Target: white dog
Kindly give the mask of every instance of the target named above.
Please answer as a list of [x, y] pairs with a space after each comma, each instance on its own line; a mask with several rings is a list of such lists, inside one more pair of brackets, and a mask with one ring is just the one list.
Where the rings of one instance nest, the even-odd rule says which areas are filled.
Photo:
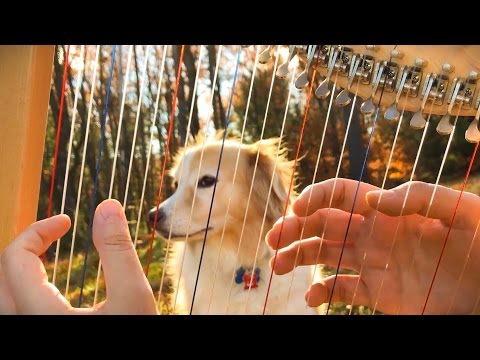
[[[266, 233], [283, 214], [294, 163], [286, 160], [285, 149], [281, 150], [277, 160], [278, 139], [269, 139], [247, 146], [234, 140], [227, 140], [224, 146], [212, 210], [207, 230], [207, 224], [222, 144], [219, 140], [207, 142], [204, 147], [199, 144], [178, 154], [171, 175], [175, 177], [176, 192], [161, 204], [158, 213], [155, 208], [150, 211], [150, 219], [153, 223], [157, 213], [156, 231], [167, 239], [171, 230], [173, 253], [169, 254], [168, 271], [172, 276], [175, 293], [171, 298], [174, 303], [175, 313], [186, 314], [190, 312], [205, 234], [207, 232], [205, 247], [194, 301], [193, 314], [262, 314], [271, 272], [269, 261], [274, 253], [264, 241]], [[311, 282], [313, 267], [297, 267], [293, 273], [280, 276], [274, 275], [272, 281], [265, 314], [317, 314], [316, 309], [307, 308], [304, 295]], [[274, 168], [275, 172], [264, 223], [262, 224]], [[247, 209], [247, 201], [253, 177], [254, 181], [251, 198]], [[235, 182], [234, 176], [237, 159], [239, 153]], [[257, 152], [260, 153], [255, 171]], [[242, 233], [245, 216], [245, 225]]]

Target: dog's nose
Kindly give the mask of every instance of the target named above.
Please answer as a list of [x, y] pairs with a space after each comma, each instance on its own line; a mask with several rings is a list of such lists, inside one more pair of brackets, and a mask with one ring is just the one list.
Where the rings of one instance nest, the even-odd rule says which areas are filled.
[[164, 211], [160, 208], [159, 207], [158, 212], [156, 208], [149, 212], [149, 219], [152, 226], [155, 222], [155, 216], [156, 218], [156, 222], [157, 226], [159, 224], [165, 219], [166, 215]]

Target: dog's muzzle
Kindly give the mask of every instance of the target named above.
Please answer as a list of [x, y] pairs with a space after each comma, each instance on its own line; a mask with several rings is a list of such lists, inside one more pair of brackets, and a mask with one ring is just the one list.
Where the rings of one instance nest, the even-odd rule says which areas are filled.
[[157, 231], [161, 228], [161, 224], [165, 221], [166, 217], [166, 213], [160, 208], [157, 210], [155, 207], [154, 209], [150, 211], [148, 215], [151, 227], [155, 226]]

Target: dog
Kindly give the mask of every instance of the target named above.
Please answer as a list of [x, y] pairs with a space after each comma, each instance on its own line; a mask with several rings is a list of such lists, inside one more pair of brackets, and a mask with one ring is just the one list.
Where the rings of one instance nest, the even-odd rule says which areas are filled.
[[[262, 314], [271, 272], [269, 261], [275, 254], [264, 241], [266, 233], [283, 214], [286, 205], [293, 168], [293, 161], [288, 161], [285, 147], [278, 151], [279, 138], [267, 139], [248, 145], [231, 138], [223, 143], [218, 137], [201, 144], [198, 140], [194, 146], [181, 151], [176, 156], [170, 174], [175, 180], [175, 193], [160, 204], [158, 212], [156, 207], [149, 212], [150, 221], [156, 224], [156, 232], [166, 238], [171, 237], [172, 254], [168, 255], [169, 259], [167, 268], [172, 277], [174, 292], [171, 297], [175, 314], [190, 314], [194, 290], [195, 294], [192, 314]], [[290, 274], [279, 276], [273, 275], [265, 314], [317, 314], [318, 310], [306, 306], [304, 295], [312, 280], [314, 266], [301, 266]], [[247, 203], [253, 178], [254, 182], [248, 208]], [[294, 199], [294, 188], [288, 202], [289, 207]], [[217, 179], [217, 169], [221, 152], [222, 157]], [[202, 261], [196, 286], [197, 274], [201, 256]], [[213, 205], [210, 209], [214, 188], [215, 192]]]

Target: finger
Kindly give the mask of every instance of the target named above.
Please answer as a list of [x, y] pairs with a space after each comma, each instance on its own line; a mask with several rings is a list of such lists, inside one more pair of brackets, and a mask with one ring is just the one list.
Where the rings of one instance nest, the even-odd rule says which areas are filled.
[[370, 300], [367, 290], [363, 282], [358, 275], [338, 275], [334, 286], [335, 276], [334, 275], [324, 279], [317, 283], [313, 284], [305, 294], [305, 299], [309, 307], [317, 307], [325, 303], [328, 303], [333, 289], [332, 303], [337, 302], [343, 302], [347, 304], [358, 305], [364, 305], [369, 306]]
[[352, 212], [352, 207], [355, 199], [355, 206], [352, 213], [363, 214], [371, 210], [365, 199], [365, 194], [370, 191], [378, 188], [375, 186], [365, 183], [349, 179], [338, 178], [336, 179], [331, 179], [306, 187], [293, 204], [292, 208], [294, 213], [299, 216], [307, 216], [315, 212], [317, 209], [329, 207], [330, 199], [332, 199], [331, 207], [345, 211]]
[[[336, 267], [341, 254], [343, 242], [325, 240], [316, 237], [298, 241], [283, 249], [279, 250], [276, 257], [270, 259], [270, 266], [273, 267], [275, 274], [280, 275], [288, 273], [298, 266], [306, 265], [323, 264]], [[354, 270], [358, 268], [352, 249], [352, 243], [347, 242], [342, 256], [341, 267]]]
[[49, 283], [45, 269], [42, 262], [38, 256], [46, 251], [52, 242], [64, 235], [70, 226], [70, 219], [65, 215], [58, 215], [32, 224], [9, 245], [2, 255], [1, 260], [6, 282], [9, 288], [19, 314], [49, 314], [60, 313], [67, 310], [71, 307], [55, 287]]
[[0, 315], [12, 315], [16, 314], [16, 309], [14, 301], [5, 279], [0, 260]]
[[[324, 232], [323, 238], [334, 241], [342, 241], [344, 240], [348, 224], [350, 220], [350, 213], [336, 209], [321, 209], [307, 217], [299, 217], [295, 215], [289, 215], [284, 218], [280, 218], [266, 235], [266, 243], [273, 249], [282, 248], [297, 240], [302, 236], [302, 239], [317, 236], [322, 237], [322, 233]], [[357, 214], [353, 214], [348, 233], [347, 241], [356, 238], [364, 217]]]
[[103, 202], [96, 208], [93, 227], [93, 238], [95, 246], [99, 253], [105, 276], [108, 298], [107, 297], [109, 311], [121, 313], [142, 313], [151, 311], [155, 312], [155, 304], [151, 288], [144, 274], [131, 239], [127, 222], [123, 209], [118, 201], [111, 199]]
[[[369, 205], [374, 208], [378, 206], [378, 210], [387, 215], [394, 216], [416, 214], [424, 216], [428, 213], [428, 218], [439, 219], [448, 224], [450, 223], [461, 192], [439, 185], [437, 187], [431, 205], [430, 203], [435, 186], [432, 184], [416, 181], [412, 181], [401, 185], [388, 191], [372, 191], [366, 194], [366, 199]], [[479, 200], [478, 196], [471, 193], [463, 192], [461, 200], [457, 212], [456, 218], [460, 221], [471, 220], [470, 222], [475, 225], [478, 220], [478, 215], [480, 208], [478, 204]], [[405, 201], [405, 207], [401, 209]]]

